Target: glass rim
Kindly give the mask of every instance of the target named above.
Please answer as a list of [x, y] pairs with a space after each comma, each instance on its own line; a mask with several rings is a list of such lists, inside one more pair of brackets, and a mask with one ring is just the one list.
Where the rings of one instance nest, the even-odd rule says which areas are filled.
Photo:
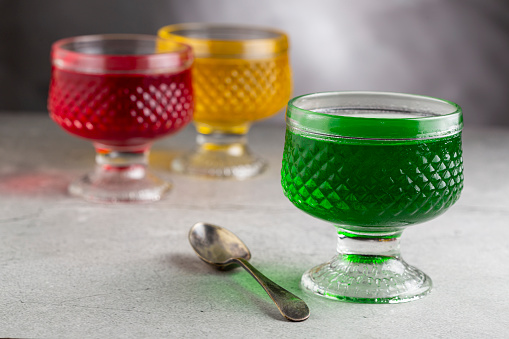
[[[158, 49], [158, 45], [161, 39], [154, 35], [136, 34], [99, 34], [95, 35], [86, 35], [64, 38], [56, 41], [52, 44], [51, 51], [51, 62], [55, 68], [86, 73], [101, 73], [105, 74], [114, 73], [148, 73], [177, 72], [190, 67], [193, 61], [193, 57], [192, 48], [185, 44], [175, 42], [169, 47], [162, 51]], [[154, 49], [152, 53], [121, 53], [117, 54], [105, 53], [87, 53], [69, 49], [67, 46], [78, 43], [91, 43], [103, 41], [133, 41], [133, 46], [138, 42], [154, 42]]]
[[[392, 92], [364, 91], [336, 91], [334, 92], [320, 92], [301, 95], [291, 99], [288, 103], [286, 114], [286, 125], [304, 133], [333, 137], [380, 140], [404, 140], [438, 138], [460, 133], [463, 127], [463, 117], [461, 107], [454, 102], [429, 96]], [[342, 96], [357, 99], [380, 98], [412, 101], [416, 104], [414, 109], [395, 105], [384, 107], [362, 104], [361, 99], [354, 105], [344, 106], [342, 109], [402, 112], [413, 114], [424, 113], [417, 104], [439, 105], [450, 108], [450, 112], [439, 114], [414, 117], [389, 118], [385, 117], [368, 117], [341, 115], [331, 113], [314, 111], [311, 109], [298, 106], [309, 99], [315, 99], [337, 97], [338, 101]], [[341, 107], [339, 102], [336, 108]], [[428, 114], [433, 113], [429, 109]]]
[[[258, 26], [227, 24], [203, 23], [182, 23], [161, 27], [158, 31], [158, 35], [161, 39], [174, 41], [191, 45], [196, 57], [228, 57], [233, 58], [237, 57], [270, 56], [286, 52], [289, 47], [288, 37], [286, 33], [277, 29]], [[227, 39], [186, 36], [178, 33], [180, 31], [193, 31], [195, 32], [218, 29], [228, 30], [234, 33], [241, 31], [247, 31], [269, 35], [273, 36], [254, 38], [241, 38]]]

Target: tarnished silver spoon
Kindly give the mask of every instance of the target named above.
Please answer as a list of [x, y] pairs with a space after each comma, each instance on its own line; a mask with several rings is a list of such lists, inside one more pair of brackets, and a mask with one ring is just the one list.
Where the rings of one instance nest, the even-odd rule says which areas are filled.
[[218, 268], [223, 269], [233, 264], [238, 264], [247, 270], [258, 282], [264, 289], [274, 302], [283, 316], [290, 321], [301, 321], [306, 320], [309, 316], [309, 309], [305, 302], [298, 297], [286, 290], [269, 279], [251, 265], [248, 261], [251, 257], [250, 251], [247, 247], [236, 235], [224, 228], [201, 222], [194, 225], [189, 232], [189, 240], [191, 245], [201, 260]]

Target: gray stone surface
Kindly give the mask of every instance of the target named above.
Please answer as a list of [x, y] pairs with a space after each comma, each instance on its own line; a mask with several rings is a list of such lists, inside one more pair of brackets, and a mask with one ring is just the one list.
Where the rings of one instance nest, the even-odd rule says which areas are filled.
[[[271, 162], [268, 171], [258, 178], [241, 182], [204, 180], [175, 175], [166, 171], [168, 159], [192, 144], [194, 133], [192, 128], [155, 144], [151, 159], [153, 167], [175, 184], [168, 198], [156, 203], [136, 205], [105, 205], [88, 203], [66, 195], [68, 181], [93, 167], [93, 151], [89, 142], [66, 135], [43, 114], [0, 114], [0, 337], [227, 337], [250, 338], [268, 337], [421, 338], [501, 338], [506, 336], [509, 325], [509, 266], [506, 261], [509, 256], [509, 191], [507, 147], [509, 143], [509, 130], [485, 130], [467, 129], [464, 134], [465, 190], [459, 202], [442, 216], [430, 222], [406, 229], [402, 241], [402, 252], [405, 259], [428, 273], [434, 281], [434, 291], [424, 299], [398, 305], [363, 305], [324, 300], [299, 290], [299, 277], [307, 268], [329, 259], [335, 252], [335, 228], [301, 212], [286, 200], [278, 183], [285, 127], [274, 123], [256, 124], [250, 135], [252, 148]], [[303, 298], [311, 309], [311, 317], [301, 324], [284, 321], [263, 291], [245, 271], [218, 272], [198, 260], [187, 241], [187, 231], [196, 221], [206, 221], [225, 226], [240, 236], [252, 250], [252, 263], [268, 276]]]

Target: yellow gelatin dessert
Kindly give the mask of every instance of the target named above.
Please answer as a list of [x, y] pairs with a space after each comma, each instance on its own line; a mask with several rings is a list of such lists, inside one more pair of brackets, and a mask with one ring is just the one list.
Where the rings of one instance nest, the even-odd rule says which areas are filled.
[[[198, 166], [196, 160], [192, 166], [190, 155], [185, 164], [181, 160], [176, 170], [194, 174], [201, 174], [209, 176], [219, 176], [248, 177], [259, 173], [264, 169], [263, 161], [251, 155], [244, 141], [239, 139], [247, 134], [251, 122], [270, 117], [285, 107], [291, 95], [291, 70], [288, 53], [288, 36], [279, 30], [233, 25], [190, 24], [178, 24], [161, 28], [158, 33], [160, 38], [159, 49], [164, 52], [174, 41], [192, 46], [195, 57], [193, 68], [193, 84], [195, 99], [194, 122], [198, 132], [198, 150], [195, 150], [195, 158], [200, 151], [202, 155], [208, 150], [226, 150], [214, 158], [209, 152], [206, 167], [214, 168], [203, 169], [189, 168]], [[236, 175], [232, 165], [242, 166], [244, 174]], [[250, 163], [254, 163], [253, 173], [247, 174]], [[232, 152], [229, 141], [236, 146], [237, 151]], [[234, 158], [229, 158], [229, 153], [236, 153]], [[238, 151], [239, 144], [243, 151]]]

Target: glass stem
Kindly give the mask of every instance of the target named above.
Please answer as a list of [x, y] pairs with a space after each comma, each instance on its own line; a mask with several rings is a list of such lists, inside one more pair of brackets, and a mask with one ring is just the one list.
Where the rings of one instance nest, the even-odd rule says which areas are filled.
[[146, 176], [148, 164], [149, 146], [132, 148], [112, 149], [111, 147], [98, 144], [94, 144], [96, 151], [96, 171], [104, 173], [122, 173], [122, 176], [132, 179], [140, 179]]
[[395, 232], [389, 235], [385, 234], [383, 236], [369, 235], [370, 236], [356, 234], [342, 228], [338, 227], [338, 236], [337, 251], [339, 255], [374, 257], [389, 257], [400, 258], [400, 237], [403, 231]]
[[244, 154], [248, 153], [247, 144], [247, 134], [249, 130], [249, 124], [242, 124], [237, 126], [217, 127], [209, 126], [211, 125], [196, 122], [195, 123], [198, 134], [196, 139], [199, 152], [211, 153], [209, 152], [219, 153], [231, 156], [241, 156]]

